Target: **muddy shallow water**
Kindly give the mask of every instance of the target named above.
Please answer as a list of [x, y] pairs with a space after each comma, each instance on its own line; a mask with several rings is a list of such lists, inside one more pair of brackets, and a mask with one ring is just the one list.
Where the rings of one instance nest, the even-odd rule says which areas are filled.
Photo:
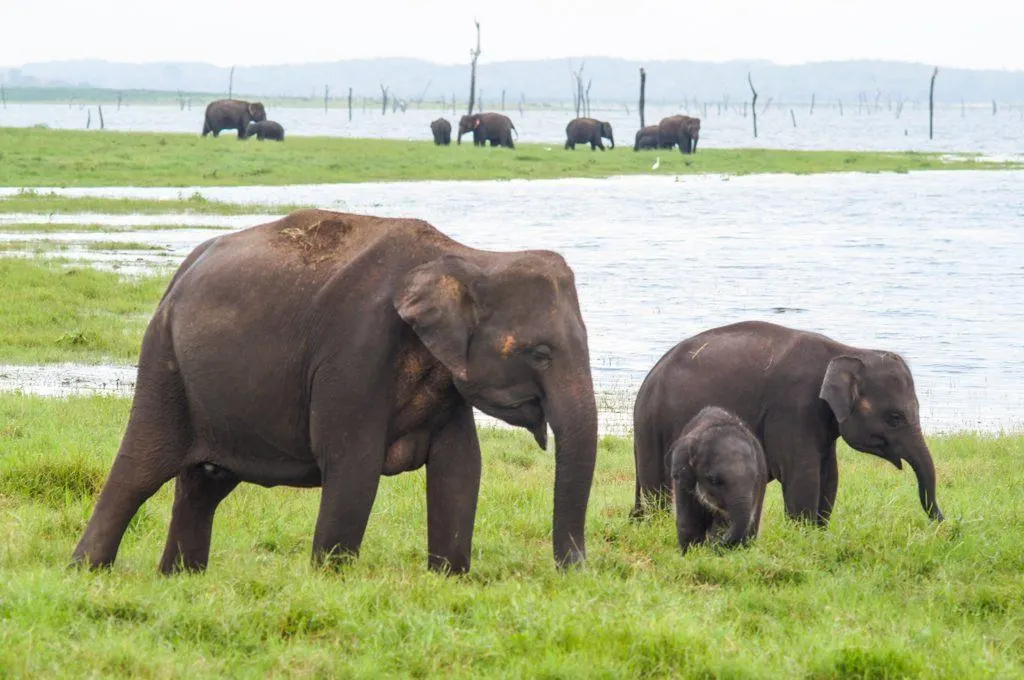
[[[595, 379], [607, 415], [622, 426], [627, 425], [636, 387], [656, 360], [676, 342], [703, 329], [745, 319], [761, 319], [821, 332], [850, 344], [898, 351], [908, 359], [916, 378], [924, 424], [929, 431], [1022, 429], [1024, 422], [1024, 258], [1024, 172], [933, 172], [912, 174], [718, 177], [636, 177], [615, 179], [490, 182], [446, 182], [200, 189], [207, 198], [240, 202], [280, 201], [382, 215], [422, 217], [463, 243], [489, 249], [550, 248], [563, 254], [575, 271], [590, 342]], [[178, 259], [208, 234], [188, 230], [96, 235], [104, 240], [128, 239], [165, 246]], [[173, 198], [181, 189], [120, 189], [67, 190], [67, 194]], [[262, 216], [248, 219], [251, 225], [268, 220]]]

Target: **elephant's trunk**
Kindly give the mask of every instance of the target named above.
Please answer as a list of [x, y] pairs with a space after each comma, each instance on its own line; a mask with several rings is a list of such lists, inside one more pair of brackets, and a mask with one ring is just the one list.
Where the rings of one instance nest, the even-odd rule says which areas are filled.
[[722, 545], [726, 547], [735, 547], [745, 544], [756, 535], [755, 512], [755, 503], [753, 498], [747, 498], [732, 504], [729, 509], [729, 518], [730, 522], [729, 533], [722, 539]]
[[931, 519], [938, 521], [944, 520], [944, 516], [937, 504], [936, 497], [936, 476], [933, 461], [927, 445], [921, 432], [917, 430], [912, 444], [900, 453], [900, 457], [908, 462], [916, 474], [920, 501], [924, 509]]
[[597, 410], [588, 366], [580, 371], [575, 378], [552, 383], [544, 404], [544, 411], [556, 438], [553, 525], [553, 548], [556, 562], [562, 567], [581, 562], [585, 557], [585, 531], [586, 513], [596, 460], [597, 440]]
[[699, 135], [694, 134], [692, 141], [692, 152], [695, 153], [697, 149], [697, 144], [699, 139]]

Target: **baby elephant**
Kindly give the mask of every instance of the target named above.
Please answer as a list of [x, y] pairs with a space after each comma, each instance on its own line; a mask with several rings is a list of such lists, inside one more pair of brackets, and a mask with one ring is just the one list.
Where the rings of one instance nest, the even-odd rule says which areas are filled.
[[266, 120], [259, 122], [251, 122], [248, 127], [247, 132], [247, 137], [255, 136], [261, 141], [265, 139], [279, 141], [283, 141], [284, 137], [284, 130], [282, 125], [275, 121]]
[[748, 427], [735, 415], [719, 407], [710, 406], [703, 409], [690, 420], [670, 449], [671, 473], [674, 484], [677, 529], [680, 548], [685, 553], [690, 546], [705, 541], [710, 529], [728, 528], [728, 532], [722, 539], [723, 546], [732, 547], [745, 543], [757, 536], [767, 481], [767, 468], [762, 447]]

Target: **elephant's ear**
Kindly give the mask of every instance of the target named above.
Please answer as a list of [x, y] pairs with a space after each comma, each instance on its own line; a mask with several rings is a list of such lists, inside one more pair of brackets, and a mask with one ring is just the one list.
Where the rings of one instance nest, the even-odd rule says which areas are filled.
[[468, 345], [477, 320], [475, 291], [484, 275], [481, 269], [467, 259], [454, 255], [447, 255], [417, 267], [407, 273], [395, 293], [393, 303], [400, 317], [411, 326], [428, 350], [449, 369], [456, 378], [462, 381], [468, 380]]
[[819, 396], [828, 403], [838, 422], [842, 423], [851, 413], [858, 396], [858, 390], [857, 386], [864, 367], [863, 362], [857, 358], [843, 355], [833, 358], [830, 362], [823, 380]]
[[669, 459], [671, 468], [670, 472], [671, 478], [677, 481], [682, 489], [692, 489], [696, 482], [697, 472], [695, 468], [698, 442], [699, 437], [697, 432], [690, 433], [676, 440], [671, 449]]

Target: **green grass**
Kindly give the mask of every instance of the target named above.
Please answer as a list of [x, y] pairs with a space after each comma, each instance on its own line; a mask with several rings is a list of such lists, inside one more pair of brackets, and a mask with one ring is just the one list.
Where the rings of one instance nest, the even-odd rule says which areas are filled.
[[30, 240], [8, 241], [0, 242], [0, 251], [31, 251], [38, 252], [61, 251], [66, 250], [73, 246], [96, 251], [166, 251], [165, 247], [151, 244], [123, 241], [102, 241], [75, 243], [45, 239], [34, 239]]
[[337, 574], [309, 567], [310, 540], [318, 504], [318, 491], [243, 486], [225, 501], [217, 515], [210, 569], [204, 576], [159, 577], [155, 570], [165, 538], [172, 492], [168, 485], [144, 506], [129, 528], [115, 567], [106, 574], [65, 569], [118, 445], [129, 408], [129, 400], [103, 397], [62, 400], [2, 395], [0, 407], [0, 676], [268, 677], [686, 677], [777, 678], [1020, 677], [1024, 670], [1024, 500], [1019, 455], [1024, 439], [954, 436], [931, 439], [939, 477], [939, 499], [949, 519], [941, 525], [930, 524], [918, 505], [912, 476], [869, 456], [842, 450], [839, 502], [831, 527], [824, 531], [784, 521], [778, 485], [770, 486], [760, 537], [751, 548], [722, 554], [704, 547], [680, 557], [668, 514], [638, 526], [626, 520], [633, 493], [631, 444], [623, 438], [603, 438], [589, 511], [587, 567], [563, 575], [554, 569], [550, 546], [552, 456], [538, 450], [524, 433], [483, 431], [484, 472], [470, 576], [448, 579], [425, 571], [424, 471], [383, 479], [359, 561]]
[[[60, 196], [53, 192], [39, 192], [29, 188], [8, 196], [0, 196], [0, 213], [65, 214], [97, 213], [108, 214], [192, 214], [215, 215], [284, 214], [301, 206], [293, 205], [269, 205], [241, 204], [213, 201], [206, 198], [198, 191], [186, 196], [180, 193], [179, 198], [163, 200], [146, 199]], [[9, 229], [11, 225], [3, 225], [3, 229]]]
[[48, 222], [44, 223], [14, 223], [8, 224], [0, 223], [0, 233], [46, 234], [51, 233], [109, 233], [113, 234], [134, 231], [192, 230], [208, 230], [212, 229], [225, 230], [230, 228], [222, 225], [187, 225], [179, 224], [147, 225], [72, 224]]
[[945, 158], [944, 154], [744, 149], [707, 149], [688, 157], [674, 151], [634, 153], [628, 144], [603, 153], [586, 150], [564, 151], [559, 144], [520, 144], [515, 151], [471, 146], [434, 147], [424, 129], [423, 141], [305, 137], [290, 137], [283, 143], [240, 142], [231, 137], [201, 139], [199, 135], [40, 130], [36, 129], [4, 129], [0, 135], [0, 186], [38, 187], [139, 186], [193, 186], [274, 185], [378, 181], [596, 177], [648, 173], [656, 155], [661, 157], [660, 175], [712, 173], [745, 174], [757, 173], [906, 172], [911, 170], [1019, 168], [1019, 163], [985, 162], [968, 155]]
[[143, 332], [170, 277], [170, 273], [124, 280], [116, 274], [98, 271], [89, 267], [67, 266], [58, 261], [42, 261], [0, 257], [0, 353], [0, 363], [37, 363], [62, 361], [133, 363], [137, 358]]

